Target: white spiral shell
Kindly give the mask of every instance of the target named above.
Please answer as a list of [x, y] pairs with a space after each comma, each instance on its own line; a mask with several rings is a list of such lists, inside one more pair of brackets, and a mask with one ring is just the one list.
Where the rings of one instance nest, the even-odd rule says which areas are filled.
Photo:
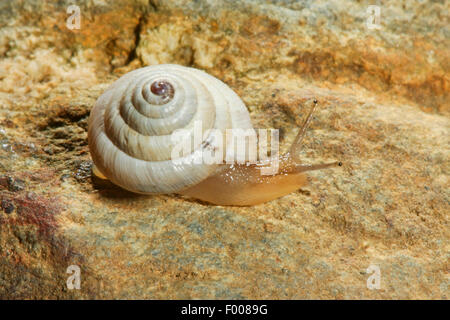
[[[123, 76], [111, 85], [98, 99], [90, 114], [88, 134], [90, 151], [95, 165], [101, 173], [114, 183], [130, 191], [141, 193], [175, 193], [197, 184], [218, 171], [220, 164], [206, 164], [202, 161], [195, 161], [197, 157], [202, 157], [202, 149], [206, 146], [203, 142], [192, 147], [192, 151], [182, 163], [172, 161], [171, 156], [173, 145], [171, 134], [178, 129], [186, 129], [192, 131], [195, 121], [201, 121], [203, 131], [214, 128], [223, 131], [231, 128], [252, 129], [249, 115], [243, 102], [226, 84], [201, 70], [175, 65], [166, 64], [147, 67], [135, 70]], [[169, 91], [162, 90], [164, 94], [157, 95], [152, 92], [151, 86], [156, 83], [170, 83]], [[207, 145], [216, 143], [209, 141]]]

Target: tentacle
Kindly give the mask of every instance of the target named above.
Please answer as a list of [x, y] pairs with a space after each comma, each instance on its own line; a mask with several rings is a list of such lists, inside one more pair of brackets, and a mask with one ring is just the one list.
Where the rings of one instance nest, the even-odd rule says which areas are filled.
[[300, 128], [296, 137], [290, 148], [289, 153], [290, 157], [295, 161], [293, 162], [299, 162], [299, 155], [302, 144], [303, 139], [310, 124], [312, 119], [313, 114], [317, 106], [318, 102], [315, 98], [313, 104], [301, 128]]

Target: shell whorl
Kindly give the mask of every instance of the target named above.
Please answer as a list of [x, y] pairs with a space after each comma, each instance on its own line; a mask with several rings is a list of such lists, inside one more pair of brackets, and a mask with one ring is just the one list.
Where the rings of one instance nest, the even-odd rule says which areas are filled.
[[88, 131], [90, 151], [96, 166], [108, 179], [120, 186], [131, 191], [141, 193], [171, 193], [178, 192], [200, 182], [218, 170], [218, 164], [206, 164], [198, 160], [205, 145], [204, 141], [214, 144], [208, 136], [192, 144], [191, 153], [181, 162], [172, 162], [171, 155], [174, 144], [171, 134], [178, 129], [184, 129], [193, 134], [195, 121], [201, 121], [203, 132], [209, 129], [218, 129], [222, 131], [231, 128], [251, 129], [252, 125], [246, 107], [239, 97], [223, 82], [200, 70], [176, 65], [156, 65], [135, 70], [123, 76], [115, 82], [100, 96], [91, 112]]

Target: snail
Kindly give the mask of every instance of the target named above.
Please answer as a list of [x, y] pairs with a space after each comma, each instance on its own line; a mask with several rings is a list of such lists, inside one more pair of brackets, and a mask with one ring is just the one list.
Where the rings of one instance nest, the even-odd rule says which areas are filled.
[[[248, 206], [269, 201], [295, 191], [307, 183], [304, 172], [342, 164], [337, 162], [314, 165], [302, 165], [299, 156], [301, 143], [317, 103], [316, 99], [290, 150], [281, 156], [259, 157], [256, 162], [230, 162], [223, 160], [235, 151], [235, 147], [211, 132], [224, 133], [228, 138], [228, 130], [241, 129], [250, 132], [254, 131], [247, 108], [237, 94], [220, 80], [198, 69], [169, 64], [163, 64], [141, 68], [125, 74], [110, 86], [97, 100], [90, 114], [88, 128], [89, 149], [94, 163], [93, 171], [96, 176], [107, 179], [119, 186], [132, 192], [146, 194], [165, 194], [176, 193], [218, 205]], [[177, 157], [172, 156], [179, 143], [179, 139], [189, 142], [188, 151]], [[201, 161], [206, 150], [224, 158], [216, 162]], [[261, 170], [275, 163], [278, 170], [272, 174], [262, 174]], [[245, 147], [236, 154], [248, 160], [250, 156], [249, 148]], [[201, 139], [193, 138], [198, 121], [202, 124]], [[181, 131], [181, 138], [174, 139], [174, 133]]]

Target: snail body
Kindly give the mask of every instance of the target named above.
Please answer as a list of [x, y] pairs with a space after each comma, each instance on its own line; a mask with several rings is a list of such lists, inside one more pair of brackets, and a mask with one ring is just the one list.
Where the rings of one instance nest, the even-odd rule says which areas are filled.
[[[289, 152], [278, 158], [265, 159], [254, 163], [245, 162], [241, 163], [209, 162], [203, 161], [205, 151], [210, 151], [224, 159], [231, 154], [236, 157], [234, 146], [212, 134], [216, 132], [227, 134], [227, 130], [237, 128], [252, 133], [253, 129], [247, 109], [236, 93], [220, 80], [200, 70], [176, 65], [156, 65], [135, 70], [121, 77], [108, 88], [98, 99], [89, 117], [88, 133], [89, 147], [98, 177], [103, 176], [123, 188], [133, 192], [147, 194], [162, 194], [177, 193], [219, 205], [251, 205], [271, 200], [296, 190], [306, 183], [304, 171], [317, 169], [334, 165], [302, 166], [297, 158], [298, 148], [312, 113], [312, 109], [303, 127]], [[177, 130], [188, 142], [189, 151], [174, 159], [174, 148], [178, 147], [179, 141], [173, 137]], [[275, 160], [280, 167], [276, 174], [268, 175], [261, 175], [261, 165], [270, 165]], [[202, 125], [200, 139], [195, 139], [196, 125], [199, 121]], [[243, 148], [237, 156], [248, 158], [248, 148]]]

